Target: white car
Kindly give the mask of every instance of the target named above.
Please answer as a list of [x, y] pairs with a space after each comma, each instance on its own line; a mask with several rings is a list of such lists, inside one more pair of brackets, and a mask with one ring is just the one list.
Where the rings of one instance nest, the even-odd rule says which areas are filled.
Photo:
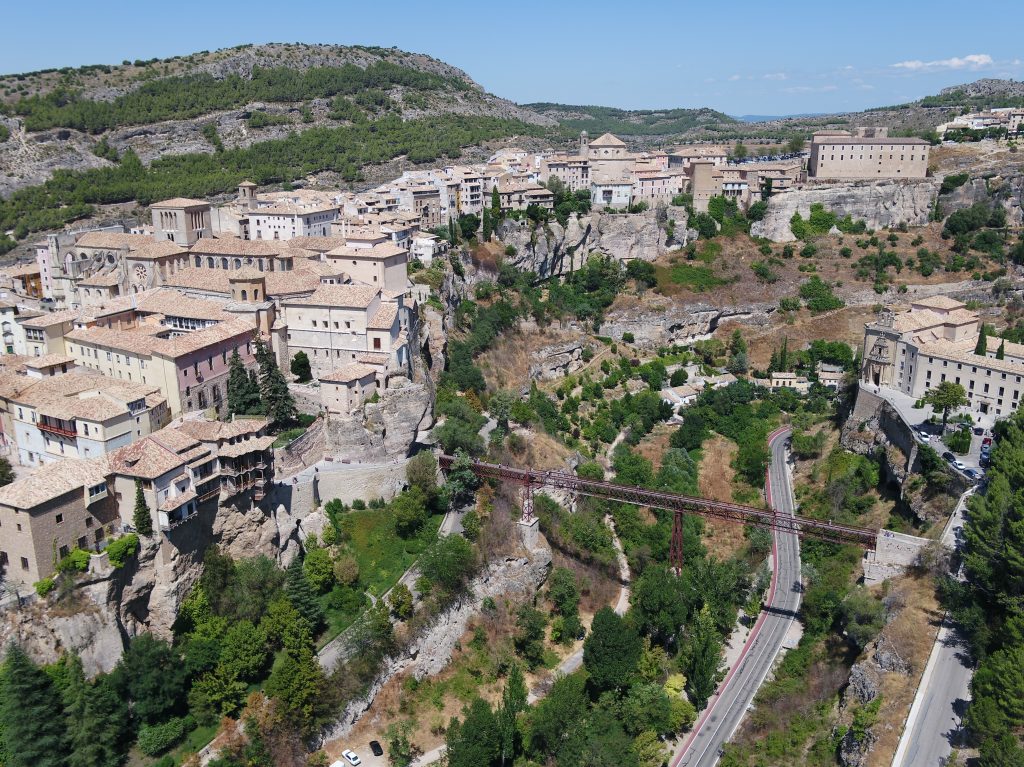
[[957, 459], [956, 461], [953, 461], [953, 466], [957, 469], [961, 471], [963, 471], [966, 469], [966, 465]]
[[919, 440], [923, 443], [928, 443], [930, 440], [930, 435], [922, 431], [918, 432], [918, 436]]
[[361, 764], [361, 760], [353, 751], [349, 750], [343, 750], [342, 755], [348, 763], [354, 767], [356, 767]]

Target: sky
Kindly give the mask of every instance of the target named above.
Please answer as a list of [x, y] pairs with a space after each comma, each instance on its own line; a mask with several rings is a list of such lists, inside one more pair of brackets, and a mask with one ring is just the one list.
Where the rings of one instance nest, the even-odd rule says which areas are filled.
[[628, 108], [711, 107], [733, 115], [777, 115], [854, 110], [901, 103], [984, 77], [1024, 79], [1024, 48], [1018, 4], [1001, 0], [983, 3], [906, 0], [843, 2], [793, 0], [727, 3], [656, 0], [620, 2], [558, 0], [510, 2], [423, 0], [309, 2], [305, 0], [228, 2], [180, 0], [171, 3], [50, 0], [46, 2], [10, 3], [4, 8], [5, 43], [0, 48], [0, 73], [15, 73], [39, 69], [179, 55], [247, 43], [294, 42], [375, 45], [426, 53], [461, 68], [490, 92], [520, 103], [543, 101]]

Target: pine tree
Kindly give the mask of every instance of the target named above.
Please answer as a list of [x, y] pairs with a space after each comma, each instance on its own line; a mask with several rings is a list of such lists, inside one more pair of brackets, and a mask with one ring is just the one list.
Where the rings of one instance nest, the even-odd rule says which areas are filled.
[[229, 376], [227, 386], [228, 412], [233, 415], [241, 414], [242, 415], [254, 413], [254, 406], [259, 404], [258, 385], [254, 383], [241, 358], [236, 348], [232, 354], [229, 364]]
[[136, 480], [136, 491], [135, 506], [133, 516], [133, 524], [137, 533], [146, 536], [151, 536], [153, 532], [151, 513], [147, 503], [142, 485], [140, 481]]
[[68, 684], [63, 692], [64, 712], [67, 729], [67, 767], [118, 767], [123, 761], [124, 726], [128, 721], [128, 710], [106, 678], [101, 679], [94, 685], [90, 685], [85, 679], [80, 658], [76, 655], [68, 659]]
[[780, 373], [788, 370], [789, 363], [788, 352], [788, 337], [784, 336], [782, 344], [779, 353], [778, 367], [777, 369]]
[[314, 589], [305, 574], [301, 558], [297, 556], [286, 571], [285, 591], [289, 601], [298, 612], [309, 624], [314, 632], [318, 631], [322, 624], [323, 618], [323, 611], [318, 600]]
[[695, 620], [690, 639], [690, 647], [688, 667], [686, 671], [692, 701], [698, 710], [703, 709], [717, 684], [719, 667], [721, 662], [721, 641], [715, 626], [713, 617], [706, 603]]
[[1001, 339], [1000, 344], [996, 353], [996, 360], [1005, 360], [1005, 339]]
[[491, 201], [491, 214], [494, 221], [496, 223], [500, 221], [501, 215], [500, 194], [497, 185], [492, 188]]
[[271, 421], [279, 424], [286, 423], [295, 419], [297, 412], [293, 398], [288, 388], [288, 384], [278, 366], [273, 354], [262, 337], [256, 337], [255, 341], [256, 347], [255, 355], [260, 368], [259, 389], [259, 394], [267, 415]]
[[983, 322], [982, 325], [974, 352], [977, 355], [983, 356], [987, 354], [987, 330], [986, 326]]
[[36, 666], [18, 645], [11, 644], [3, 669], [0, 702], [0, 717], [3, 721], [4, 740], [7, 752], [6, 767], [64, 767], [64, 719], [61, 703], [50, 678]]

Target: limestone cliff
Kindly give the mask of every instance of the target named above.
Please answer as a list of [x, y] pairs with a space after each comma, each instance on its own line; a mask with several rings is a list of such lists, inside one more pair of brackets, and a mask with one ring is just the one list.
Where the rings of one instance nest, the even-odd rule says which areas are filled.
[[923, 226], [928, 222], [939, 187], [938, 179], [929, 178], [920, 180], [866, 182], [808, 187], [777, 194], [770, 198], [764, 219], [751, 225], [751, 234], [756, 237], [763, 237], [775, 242], [790, 242], [796, 239], [790, 228], [790, 221], [794, 213], [799, 212], [805, 219], [809, 217], [811, 204], [819, 203], [840, 217], [849, 215], [856, 220], [863, 220], [869, 229], [878, 229], [905, 223], [910, 226]]
[[[634, 259], [652, 261], [660, 255], [684, 245], [696, 237], [696, 232], [687, 228], [688, 214], [684, 208], [670, 206], [634, 214], [612, 214], [596, 212], [581, 216], [571, 216], [564, 227], [555, 221], [538, 227], [528, 221], [504, 220], [495, 231], [500, 241], [515, 248], [516, 254], [507, 259], [510, 264], [520, 269], [534, 272], [543, 277], [567, 273], [583, 264], [589, 255], [596, 253], [608, 255], [622, 261]], [[668, 236], [669, 222], [675, 222], [671, 225], [672, 237]]]
[[619, 309], [609, 312], [599, 330], [599, 334], [621, 341], [624, 333], [631, 333], [637, 345], [650, 349], [675, 343], [685, 344], [710, 335], [724, 320], [732, 320], [758, 326], [767, 324], [776, 308], [775, 304], [752, 304], [745, 306], [718, 307], [708, 304], [683, 304], [677, 301], [651, 296], [641, 305], [626, 309]]
[[326, 454], [337, 460], [379, 461], [407, 456], [414, 443], [418, 442], [433, 423], [433, 398], [431, 388], [424, 384], [411, 382], [403, 378], [393, 378], [377, 403], [366, 403], [361, 410], [349, 415], [332, 414], [325, 423]]
[[1024, 209], [1021, 202], [1024, 197], [1024, 168], [1019, 165], [1013, 165], [974, 171], [967, 182], [948, 193], [940, 196], [939, 201], [940, 210], [944, 216], [982, 201], [988, 205], [999, 204], [1006, 210], [1008, 226], [1017, 227], [1024, 225]]

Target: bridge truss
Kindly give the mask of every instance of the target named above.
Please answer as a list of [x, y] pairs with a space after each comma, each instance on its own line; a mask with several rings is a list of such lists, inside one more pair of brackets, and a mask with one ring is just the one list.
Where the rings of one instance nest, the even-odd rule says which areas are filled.
[[[540, 488], [562, 489], [575, 496], [582, 496], [632, 504], [672, 512], [674, 521], [670, 547], [670, 562], [677, 572], [681, 570], [683, 541], [682, 514], [691, 514], [795, 534], [801, 537], [841, 544], [852, 544], [867, 549], [875, 549], [879, 531], [796, 516], [781, 515], [775, 511], [655, 490], [580, 477], [568, 472], [523, 469], [473, 460], [469, 468], [478, 478], [512, 482], [523, 487], [523, 522], [531, 522], [533, 515], [533, 493]], [[438, 459], [442, 470], [447, 471], [455, 460], [453, 456], [443, 455]]]

